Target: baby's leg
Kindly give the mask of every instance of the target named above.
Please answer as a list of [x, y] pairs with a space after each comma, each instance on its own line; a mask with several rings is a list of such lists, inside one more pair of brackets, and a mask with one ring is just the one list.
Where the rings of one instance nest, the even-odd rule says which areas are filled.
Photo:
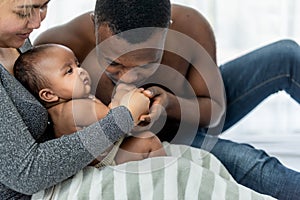
[[146, 158], [153, 157], [162, 156], [166, 156], [166, 153], [161, 142], [157, 136], [151, 132], [147, 131], [134, 136], [130, 136], [124, 139], [117, 154], [115, 158], [116, 163], [119, 164], [126, 162], [133, 161], [141, 160]]

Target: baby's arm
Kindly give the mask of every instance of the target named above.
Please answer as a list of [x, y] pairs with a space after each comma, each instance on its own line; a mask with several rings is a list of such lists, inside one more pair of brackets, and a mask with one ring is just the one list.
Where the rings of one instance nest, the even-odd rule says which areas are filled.
[[120, 105], [123, 105], [127, 107], [130, 111], [132, 115], [135, 125], [136, 125], [140, 122], [140, 118], [142, 115], [147, 114], [149, 113], [150, 99], [147, 97], [142, 93], [142, 89], [136, 89], [124, 95], [120, 102]]
[[73, 121], [74, 122], [76, 127], [80, 129], [81, 128], [89, 126], [89, 125], [94, 123], [103, 118], [108, 114], [109, 110], [109, 108], [100, 101], [97, 99], [91, 99], [88, 98], [84, 99], [75, 99], [70, 102], [67, 106], [68, 106], [66, 109], [72, 112], [68, 112], [73, 116], [69, 116]]
[[117, 154], [115, 158], [116, 163], [119, 164], [131, 161], [135, 161], [144, 159], [152, 157], [162, 156], [166, 156], [166, 153], [161, 142], [157, 136], [151, 132], [147, 131], [137, 135], [128, 137], [124, 139]]
[[[67, 109], [72, 111], [72, 117], [74, 120], [76, 126], [80, 128], [80, 127], [84, 127], [89, 125], [99, 120], [106, 116], [110, 108], [105, 105], [99, 100], [95, 98], [94, 100], [88, 99], [76, 99], [72, 100], [72, 104], [69, 104]], [[125, 95], [124, 93], [118, 102], [115, 102], [114, 106], [109, 106], [112, 108], [115, 106], [124, 106], [128, 108], [134, 120], [135, 124], [138, 124], [140, 120], [140, 116], [149, 112], [149, 106], [150, 102], [149, 98], [142, 93], [142, 89], [135, 89], [129, 92], [127, 91]]]

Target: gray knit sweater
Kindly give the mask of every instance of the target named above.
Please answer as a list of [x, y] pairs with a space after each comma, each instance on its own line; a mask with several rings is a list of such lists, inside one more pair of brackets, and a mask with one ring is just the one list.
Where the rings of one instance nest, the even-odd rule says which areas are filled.
[[77, 132], [73, 134], [56, 139], [48, 140], [44, 142], [40, 142], [45, 135], [44, 133], [47, 126], [48, 116], [47, 111], [19, 82], [7, 72], [5, 68], [0, 64], [0, 127], [0, 199], [29, 199], [31, 194], [51, 186], [73, 175], [92, 161], [94, 157], [102, 152], [125, 133], [129, 132], [133, 126], [133, 121], [130, 112], [124, 107], [119, 107], [112, 110], [105, 118], [83, 130]]

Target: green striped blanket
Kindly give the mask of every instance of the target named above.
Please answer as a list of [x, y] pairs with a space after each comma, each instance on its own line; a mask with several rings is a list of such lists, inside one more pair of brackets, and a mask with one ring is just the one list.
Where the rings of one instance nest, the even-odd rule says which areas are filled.
[[264, 200], [273, 198], [255, 192], [243, 186], [236, 183], [222, 164], [211, 154], [202, 150], [182, 145], [173, 145], [164, 142], [164, 146], [169, 157], [159, 157], [151, 158], [140, 161], [129, 162], [121, 165], [111, 167], [107, 167], [101, 170], [91, 167], [87, 167], [80, 171], [72, 177], [55, 186], [37, 193], [33, 195], [32, 200], [73, 200], [80, 199], [84, 200], [88, 199], [121, 200], [178, 200], [194, 200], [208, 200], [212, 199], [219, 200], [225, 199], [232, 200]]

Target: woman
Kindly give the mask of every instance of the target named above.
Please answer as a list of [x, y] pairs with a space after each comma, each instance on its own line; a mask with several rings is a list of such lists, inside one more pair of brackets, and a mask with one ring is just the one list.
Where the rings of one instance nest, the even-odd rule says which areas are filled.
[[1, 100], [0, 111], [0, 122], [1, 126], [0, 137], [0, 199], [29, 199], [32, 194], [38, 191], [54, 185], [71, 176], [90, 163], [95, 157], [99, 155], [116, 141], [126, 132], [130, 131], [133, 126], [133, 122], [131, 114], [128, 109], [123, 106], [114, 109], [102, 120], [74, 134], [60, 138], [46, 141], [49, 136], [46, 131], [48, 121], [47, 110], [32, 96], [21, 85], [12, 75], [13, 64], [20, 53], [25, 48], [30, 47], [28, 39], [33, 30], [39, 28], [47, 13], [47, 7], [50, 0], [0, 0], [0, 76], [1, 80], [0, 89], [0, 96]]

